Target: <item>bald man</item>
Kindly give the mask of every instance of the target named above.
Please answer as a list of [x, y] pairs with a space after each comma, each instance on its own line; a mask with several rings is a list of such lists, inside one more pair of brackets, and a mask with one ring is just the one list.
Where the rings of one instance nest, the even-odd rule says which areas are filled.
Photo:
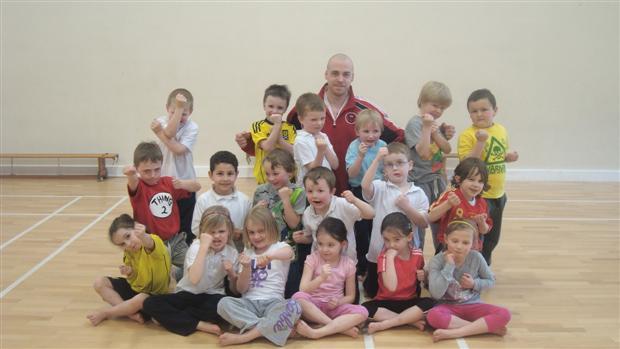
[[[351, 85], [354, 79], [354, 71], [353, 62], [347, 55], [340, 53], [332, 56], [328, 61], [325, 73], [326, 82], [317, 94], [324, 100], [326, 107], [326, 120], [322, 131], [327, 134], [333, 146], [340, 164], [345, 164], [345, 157], [348, 146], [356, 138], [355, 129], [355, 121], [358, 113], [365, 109], [377, 110], [383, 116], [384, 129], [381, 138], [388, 143], [396, 141], [402, 142], [404, 138], [404, 131], [389, 120], [384, 112], [371, 103], [354, 95]], [[336, 187], [338, 195], [349, 187], [346, 166], [339, 166], [335, 172], [337, 181]], [[243, 132], [236, 135], [236, 140], [240, 147], [249, 155], [253, 155], [254, 146], [248, 138], [249, 132]], [[293, 108], [288, 115], [287, 120], [299, 129], [301, 128], [295, 108]]]

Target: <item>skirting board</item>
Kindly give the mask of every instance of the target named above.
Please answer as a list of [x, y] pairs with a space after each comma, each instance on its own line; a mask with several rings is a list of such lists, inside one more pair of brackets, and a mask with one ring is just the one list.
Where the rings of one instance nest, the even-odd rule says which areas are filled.
[[[561, 181], [584, 182], [620, 182], [620, 170], [573, 169], [509, 169], [507, 175], [507, 180], [512, 181]], [[10, 165], [0, 165], [0, 175], [5, 176], [13, 174], [18, 175], [48, 175], [52, 176], [63, 175], [91, 175], [96, 176], [97, 172], [97, 166], [93, 165], [14, 165], [12, 169]], [[112, 165], [107, 167], [109, 177], [123, 177], [122, 171], [123, 166], [119, 165]], [[253, 170], [252, 166], [242, 164], [239, 168], [240, 177], [245, 178], [249, 178], [253, 176]], [[198, 177], [208, 177], [209, 166], [196, 166], [196, 169]], [[452, 168], [448, 168], [448, 175], [451, 176]]]

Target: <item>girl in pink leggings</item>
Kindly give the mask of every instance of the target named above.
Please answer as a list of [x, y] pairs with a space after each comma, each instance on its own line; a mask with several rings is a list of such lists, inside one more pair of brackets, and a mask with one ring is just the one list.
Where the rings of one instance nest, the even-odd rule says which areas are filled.
[[[308, 338], [316, 339], [333, 334], [340, 333], [354, 337], [358, 336], [359, 330], [357, 326], [365, 321], [368, 316], [368, 311], [362, 306], [353, 303], [355, 298], [356, 266], [352, 259], [345, 254], [347, 241], [347, 228], [339, 218], [327, 217], [319, 224], [316, 235], [318, 249], [306, 258], [300, 285], [300, 291], [294, 294], [292, 298], [298, 302], [302, 309], [302, 319], [297, 324], [296, 329], [299, 334]], [[319, 324], [318, 328], [310, 327], [304, 320]]]
[[438, 300], [439, 304], [430, 310], [427, 315], [427, 322], [436, 329], [432, 336], [434, 341], [451, 338], [456, 338], [485, 333], [491, 333], [503, 336], [506, 332], [506, 326], [511, 317], [510, 312], [505, 308], [483, 303], [480, 298], [481, 291], [494, 285], [495, 279], [493, 274], [483, 257], [479, 252], [471, 250], [476, 228], [473, 222], [456, 220], [450, 223], [447, 228], [445, 237], [447, 248], [433, 257], [429, 264], [429, 289], [432, 297]]

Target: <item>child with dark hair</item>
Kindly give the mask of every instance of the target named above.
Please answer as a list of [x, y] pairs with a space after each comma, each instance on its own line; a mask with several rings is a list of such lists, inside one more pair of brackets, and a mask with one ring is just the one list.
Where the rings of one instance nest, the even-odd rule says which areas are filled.
[[159, 236], [147, 233], [143, 225], [134, 221], [132, 217], [126, 214], [122, 214], [113, 221], [109, 229], [109, 237], [111, 242], [124, 250], [123, 264], [119, 268], [121, 274], [125, 278], [100, 277], [95, 280], [94, 287], [96, 291], [111, 307], [96, 311], [86, 316], [95, 327], [104, 320], [114, 317], [126, 316], [139, 323], [144, 323], [144, 319], [140, 311], [143, 306], [143, 302], [152, 294], [165, 294], [169, 292], [170, 272], [171, 264], [168, 250]]
[[481, 195], [484, 190], [488, 189], [488, 176], [486, 164], [481, 160], [477, 158], [467, 158], [459, 163], [454, 171], [454, 176], [452, 181], [453, 189], [444, 192], [434, 204], [430, 207], [429, 218], [431, 222], [439, 221], [439, 228], [437, 234], [438, 249], [434, 252], [436, 254], [442, 251], [445, 245], [445, 232], [449, 222], [455, 220], [472, 219], [476, 224], [476, 229], [472, 249], [477, 251], [481, 251], [483, 242], [483, 236], [488, 233], [491, 228], [493, 223], [487, 214], [487, 204], [485, 199]]
[[192, 221], [192, 231], [195, 236], [199, 236], [199, 225], [203, 212], [209, 207], [215, 205], [222, 205], [228, 209], [234, 226], [232, 237], [235, 246], [240, 253], [243, 249], [243, 245], [241, 233], [244, 221], [251, 207], [251, 201], [246, 195], [235, 188], [235, 184], [238, 177], [238, 161], [235, 155], [228, 151], [219, 151], [211, 155], [209, 177], [212, 182], [212, 189], [200, 195], [195, 206]]
[[318, 226], [316, 236], [318, 248], [306, 258], [299, 291], [292, 296], [300, 305], [302, 309], [302, 319], [321, 325], [317, 328], [312, 328], [302, 320], [298, 322], [296, 329], [299, 334], [305, 337], [316, 339], [332, 334], [341, 333], [357, 338], [359, 330], [356, 326], [365, 321], [368, 316], [367, 310], [363, 307], [353, 303], [356, 297], [356, 267], [354, 261], [344, 253], [347, 243], [347, 229], [344, 223], [339, 219], [327, 216]]
[[186, 242], [186, 233], [180, 230], [180, 211], [177, 202], [181, 199], [188, 198], [191, 193], [199, 191], [201, 187], [197, 180], [187, 179], [180, 179], [161, 175], [163, 155], [158, 145], [154, 142], [141, 142], [134, 151], [134, 164], [126, 166], [123, 171], [127, 179], [127, 188], [133, 211], [133, 216], [135, 220], [144, 224], [148, 233], [157, 234], [169, 249], [173, 266], [173, 272], [177, 280], [181, 279], [183, 264], [188, 246]]
[[408, 325], [414, 326], [424, 331], [424, 312], [432, 308], [435, 303], [431, 298], [419, 298], [419, 283], [425, 279], [423, 254], [421, 250], [412, 247], [411, 243], [414, 233], [414, 227], [406, 215], [400, 212], [394, 212], [385, 216], [381, 225], [381, 231], [384, 243], [384, 247], [377, 260], [378, 290], [376, 297], [371, 301], [361, 304], [368, 309], [369, 315], [373, 320], [367, 327], [370, 334], [397, 326]]
[[265, 90], [263, 98], [263, 107], [265, 114], [265, 118], [251, 124], [251, 135], [254, 146], [255, 160], [254, 171], [254, 175], [258, 184], [263, 184], [267, 182], [267, 178], [263, 165], [263, 160], [268, 153], [275, 149], [282, 149], [292, 154], [296, 135], [296, 131], [295, 127], [284, 119], [284, 115], [289, 105], [291, 94], [286, 85], [282, 85], [272, 84]]

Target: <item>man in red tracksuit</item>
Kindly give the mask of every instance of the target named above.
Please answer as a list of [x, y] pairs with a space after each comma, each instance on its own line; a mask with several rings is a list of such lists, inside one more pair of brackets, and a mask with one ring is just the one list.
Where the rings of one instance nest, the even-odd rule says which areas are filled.
[[[336, 195], [349, 188], [345, 157], [348, 146], [357, 136], [355, 132], [355, 121], [358, 113], [365, 109], [372, 109], [378, 111], [383, 117], [384, 128], [381, 138], [388, 143], [404, 140], [404, 131], [389, 120], [384, 112], [369, 102], [355, 96], [351, 84], [354, 78], [353, 63], [349, 57], [343, 54], [336, 54], [329, 59], [325, 73], [326, 83], [317, 94], [323, 98], [326, 105], [326, 120], [322, 131], [327, 134], [341, 165], [335, 172], [336, 176]], [[254, 147], [245, 132], [236, 135], [236, 141], [245, 152], [252, 156]], [[286, 120], [301, 129], [296, 110], [292, 108]]]

